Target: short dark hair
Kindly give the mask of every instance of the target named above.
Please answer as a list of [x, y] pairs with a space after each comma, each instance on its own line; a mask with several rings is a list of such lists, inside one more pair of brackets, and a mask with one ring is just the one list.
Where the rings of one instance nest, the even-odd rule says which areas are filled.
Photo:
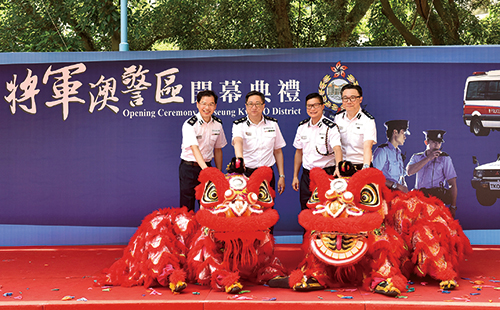
[[395, 129], [398, 133], [402, 130], [406, 130], [405, 131], [407, 130], [403, 128], [389, 127], [386, 131], [386, 135], [389, 141], [392, 137]]
[[363, 94], [361, 86], [352, 84], [349, 84], [349, 83], [342, 86], [341, 90], [341, 94], [343, 94], [344, 90], [349, 89], [354, 89], [358, 91], [360, 97], [361, 96], [362, 98]]
[[253, 90], [248, 93], [247, 94], [245, 97], [245, 102], [247, 102], [249, 97], [252, 96], [256, 95], [260, 97], [264, 104], [265, 102], [265, 95], [262, 93], [258, 91]]
[[323, 99], [323, 97], [317, 93], [311, 93], [306, 96], [305, 101], [307, 104], [307, 101], [314, 98], [318, 98], [319, 99], [321, 104], [324, 104]]
[[218, 96], [211, 90], [204, 90], [197, 93], [197, 102], [199, 103], [201, 101], [202, 97], [210, 97], [210, 96], [214, 98], [214, 99], [215, 104], [217, 104]]

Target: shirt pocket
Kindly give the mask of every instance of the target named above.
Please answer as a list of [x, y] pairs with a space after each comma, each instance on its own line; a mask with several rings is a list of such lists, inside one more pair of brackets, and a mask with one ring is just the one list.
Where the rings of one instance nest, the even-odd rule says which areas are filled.
[[362, 135], [364, 132], [364, 124], [359, 122], [357, 122], [353, 125], [352, 130], [352, 132], [357, 135]]

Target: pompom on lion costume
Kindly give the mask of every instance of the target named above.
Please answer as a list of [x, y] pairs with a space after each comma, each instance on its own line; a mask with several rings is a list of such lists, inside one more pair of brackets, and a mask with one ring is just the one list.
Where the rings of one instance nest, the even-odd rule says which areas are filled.
[[457, 220], [453, 219], [441, 201], [434, 197], [426, 198], [420, 191], [413, 191], [409, 193], [393, 192], [385, 186], [385, 178], [380, 170], [369, 168], [356, 172], [350, 177], [334, 178], [321, 169], [315, 168], [310, 171], [312, 197], [308, 202], [309, 209], [301, 212], [299, 216], [299, 222], [306, 230], [303, 245], [305, 256], [298, 269], [292, 272], [289, 278], [289, 286], [297, 291], [308, 291], [337, 286], [347, 283], [362, 285], [365, 289], [390, 296], [396, 296], [406, 288], [408, 276], [413, 272], [420, 276], [429, 275], [438, 280], [442, 289], [452, 289], [457, 287], [457, 270], [459, 262], [472, 249]]
[[196, 195], [200, 202], [201, 208], [195, 215], [185, 209], [164, 209], [153, 212], [145, 218], [125, 249], [124, 256], [105, 271], [105, 276], [99, 281], [99, 285], [119, 285], [126, 286], [143, 285], [147, 287], [159, 285], [169, 287], [175, 293], [179, 293], [187, 286], [187, 282], [195, 282], [231, 293], [238, 293], [242, 288], [240, 278], [263, 284], [272, 280], [281, 281], [286, 273], [278, 258], [274, 256], [274, 239], [269, 230], [279, 219], [278, 213], [273, 209], [275, 193], [269, 184], [272, 177], [272, 170], [268, 166], [257, 169], [249, 178], [241, 174], [231, 173], [225, 175], [216, 168], [208, 168], [201, 171], [199, 178], [200, 184], [196, 189]]

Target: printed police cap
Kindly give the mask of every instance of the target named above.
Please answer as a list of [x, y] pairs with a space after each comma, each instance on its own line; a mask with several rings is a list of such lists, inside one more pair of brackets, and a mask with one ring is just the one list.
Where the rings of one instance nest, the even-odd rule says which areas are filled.
[[444, 142], [443, 136], [447, 132], [443, 130], [426, 130], [428, 131], [423, 131], [426, 137], [426, 140], [432, 140], [438, 142]]
[[407, 120], [391, 120], [384, 123], [384, 125], [387, 130], [391, 130], [395, 129], [399, 131], [399, 130], [404, 129], [406, 135], [410, 135], [410, 131], [408, 130], [409, 126], [409, 121]]

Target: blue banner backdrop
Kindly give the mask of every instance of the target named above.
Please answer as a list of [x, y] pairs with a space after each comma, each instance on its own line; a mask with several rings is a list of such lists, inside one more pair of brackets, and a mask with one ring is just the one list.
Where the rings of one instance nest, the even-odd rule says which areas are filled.
[[[304, 97], [311, 92], [325, 91], [329, 96], [329, 113], [333, 114], [337, 106], [334, 80], [341, 82], [356, 79], [363, 88], [365, 108], [376, 118], [379, 144], [386, 142], [384, 122], [393, 119], [409, 119], [411, 133], [402, 149], [407, 156], [425, 150], [423, 130], [442, 129], [447, 131], [443, 149], [451, 155], [458, 175], [458, 218], [465, 230], [486, 229], [499, 229], [500, 200], [491, 207], [480, 206], [470, 182], [475, 166], [471, 161], [474, 154], [482, 163], [494, 161], [499, 150], [500, 132], [492, 132], [486, 137], [476, 137], [463, 122], [462, 109], [465, 80], [475, 71], [500, 70], [500, 46], [466, 47], [300, 49], [266, 50], [144, 52], [0, 54], [0, 94], [3, 99], [0, 109], [0, 223], [7, 227], [21, 225], [87, 226], [96, 227], [137, 227], [146, 214], [156, 209], [166, 207], [178, 207], [178, 174], [182, 123], [197, 111], [194, 98], [198, 90], [212, 89], [220, 96], [216, 114], [223, 122], [226, 135], [230, 141], [232, 121], [245, 116], [244, 95], [252, 89], [263, 91], [267, 99], [265, 114], [277, 118], [287, 144], [284, 149], [286, 184], [285, 192], [275, 200], [280, 219], [275, 229], [277, 234], [302, 234], [297, 219], [300, 209], [298, 194], [291, 187], [294, 154], [293, 141], [298, 123], [306, 117]], [[229, 143], [223, 150], [225, 165], [233, 156], [233, 149]], [[415, 177], [407, 177], [408, 184], [413, 187]]]

